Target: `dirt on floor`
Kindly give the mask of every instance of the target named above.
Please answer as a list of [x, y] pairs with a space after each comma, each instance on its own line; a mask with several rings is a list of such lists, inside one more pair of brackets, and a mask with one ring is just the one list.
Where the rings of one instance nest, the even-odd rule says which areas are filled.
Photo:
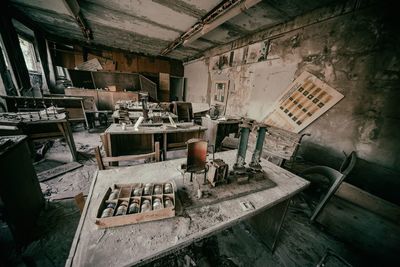
[[[323, 256], [327, 250], [333, 251], [349, 261], [355, 266], [361, 266], [365, 265], [365, 259], [356, 250], [325, 233], [315, 225], [311, 225], [308, 219], [311, 211], [306, 203], [301, 198], [297, 198], [292, 204], [282, 229], [281, 236], [275, 252], [271, 252], [253, 232], [250, 226], [245, 223], [240, 224], [181, 250], [157, 260], [148, 266], [279, 266], [315, 266]], [[44, 182], [41, 186], [47, 200], [46, 206], [38, 223], [38, 239], [18, 252], [5, 223], [0, 225], [0, 266], [64, 266], [69, 253], [70, 248], [80, 217], [80, 212], [74, 201], [73, 197], [81, 192], [85, 195], [88, 193], [93, 176], [97, 169], [93, 149], [101, 144], [98, 133], [89, 133], [81, 128], [75, 130], [73, 134], [79, 155], [79, 162], [84, 166]], [[54, 141], [44, 156], [45, 157], [34, 165], [38, 173], [72, 161], [72, 157], [68, 147], [62, 138]], [[205, 214], [212, 211], [205, 210]]]

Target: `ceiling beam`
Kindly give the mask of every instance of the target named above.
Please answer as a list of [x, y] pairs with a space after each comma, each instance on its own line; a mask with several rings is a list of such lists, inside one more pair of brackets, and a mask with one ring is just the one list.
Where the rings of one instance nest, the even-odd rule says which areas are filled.
[[84, 38], [88, 40], [93, 40], [93, 33], [82, 13], [79, 4], [76, 0], [65, 0], [63, 1], [67, 8], [75, 19], [79, 27], [81, 28]]
[[250, 8], [260, 2], [262, 0], [225, 0], [215, 8], [205, 15], [200, 21], [195, 24], [188, 30], [175, 40], [166, 48], [162, 52], [161, 50], [161, 55], [165, 55], [169, 53], [182, 44], [186, 46], [216, 28], [220, 25], [244, 11]]

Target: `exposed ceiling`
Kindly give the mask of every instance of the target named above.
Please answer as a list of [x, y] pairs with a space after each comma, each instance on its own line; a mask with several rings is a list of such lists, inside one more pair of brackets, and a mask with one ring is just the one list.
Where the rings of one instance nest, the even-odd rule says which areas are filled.
[[[10, 0], [11, 4], [20, 12], [24, 14], [43, 28], [48, 35], [71, 43], [85, 43], [115, 48], [157, 56], [172, 42], [214, 8], [223, 0], [97, 0], [78, 0], [81, 12], [93, 34], [93, 39], [88, 42], [66, 4], [66, 0]], [[227, 43], [239, 38], [286, 21], [311, 10], [334, 2], [334, 0], [264, 0], [222, 24], [215, 29], [194, 41], [187, 46], [179, 46], [165, 56], [182, 60], [200, 55], [204, 51], [215, 46]]]

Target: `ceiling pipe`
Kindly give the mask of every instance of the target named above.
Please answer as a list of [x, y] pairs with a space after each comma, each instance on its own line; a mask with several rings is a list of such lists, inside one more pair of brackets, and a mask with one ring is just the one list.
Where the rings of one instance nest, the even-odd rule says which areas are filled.
[[165, 55], [169, 53], [182, 44], [187, 45], [207, 33], [214, 29], [223, 23], [260, 2], [262, 0], [226, 0], [220, 4], [203, 17], [200, 21], [195, 24], [187, 31], [171, 43], [161, 52], [161, 55]]
[[62, 2], [64, 2], [67, 8], [75, 19], [78, 25], [81, 29], [84, 36], [88, 41], [93, 39], [93, 35], [92, 31], [88, 25], [81, 11], [79, 4], [76, 0], [65, 0]]
[[243, 12], [252, 7], [258, 3], [262, 1], [263, 0], [246, 0], [241, 3], [224, 12], [223, 12], [216, 18], [210, 22], [203, 25], [203, 27], [198, 31], [194, 34], [185, 40], [183, 42], [184, 47], [189, 45], [202, 36], [208, 33], [227, 21]]

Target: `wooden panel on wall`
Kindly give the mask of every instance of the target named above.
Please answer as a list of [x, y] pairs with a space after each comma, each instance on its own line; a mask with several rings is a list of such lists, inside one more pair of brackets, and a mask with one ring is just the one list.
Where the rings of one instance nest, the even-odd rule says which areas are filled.
[[137, 90], [141, 87], [140, 86], [137, 82], [139, 82], [137, 78], [138, 74], [130, 73], [107, 72], [102, 72], [96, 71], [98, 72], [92, 72], [93, 80], [96, 88], [105, 88], [109, 86], [114, 85], [118, 88], [122, 90], [125, 89], [129, 91], [133, 91]]
[[87, 71], [83, 71], [70, 69], [68, 70], [73, 86], [78, 87], [90, 89], [95, 89], [95, 86], [93, 82], [91, 72]]
[[[161, 72], [164, 73], [168, 73], [174, 76], [183, 77], [184, 73], [183, 65], [181, 61], [173, 59], [154, 57], [135, 54], [136, 53], [108, 50], [104, 50], [85, 48], [88, 52], [87, 57], [88, 60], [96, 58], [99, 60], [102, 65], [104, 70], [127, 72], [152, 73], [157, 74]], [[84, 62], [83, 59], [84, 49], [79, 46], [74, 46], [73, 50], [69, 51], [64, 51], [61, 49], [53, 50], [52, 55], [57, 65], [73, 69], [78, 65]]]

